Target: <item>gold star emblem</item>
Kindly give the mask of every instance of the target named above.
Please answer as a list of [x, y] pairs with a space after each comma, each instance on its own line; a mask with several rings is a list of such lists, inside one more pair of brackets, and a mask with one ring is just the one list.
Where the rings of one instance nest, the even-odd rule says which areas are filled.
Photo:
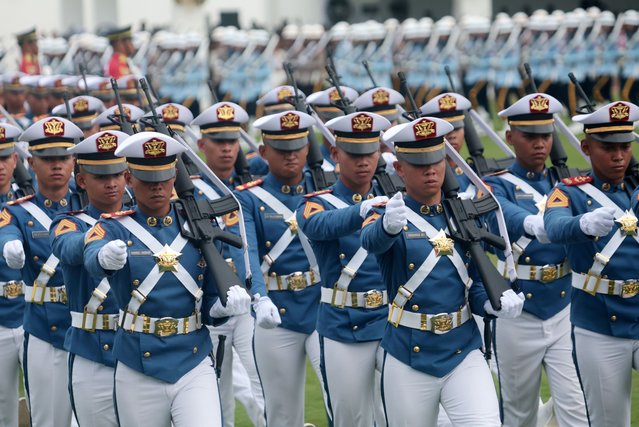
[[623, 216], [614, 221], [620, 224], [620, 231], [625, 233], [628, 235], [636, 234], [637, 230], [637, 218], [630, 210], [626, 210]]
[[544, 214], [547, 201], [548, 198], [547, 195], [544, 195], [542, 199], [539, 202], [535, 203], [536, 208], [537, 206], [538, 212], [538, 213], [542, 215]]
[[441, 228], [438, 233], [433, 238], [429, 240], [433, 245], [435, 252], [437, 256], [447, 256], [453, 254], [454, 241], [450, 238], [449, 239]]
[[176, 272], [179, 259], [182, 254], [173, 250], [168, 244], [165, 244], [161, 251], [153, 254], [154, 259], [158, 266], [160, 272]]
[[296, 220], [295, 215], [294, 215], [285, 221], [287, 223], [292, 234], [297, 234], [298, 230], [298, 224]]

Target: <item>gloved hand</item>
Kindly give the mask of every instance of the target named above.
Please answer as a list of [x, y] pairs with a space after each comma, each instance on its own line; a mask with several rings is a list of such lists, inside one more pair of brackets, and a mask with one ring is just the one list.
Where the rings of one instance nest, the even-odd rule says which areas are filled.
[[583, 214], [579, 221], [581, 230], [587, 235], [597, 237], [605, 236], [610, 233], [614, 225], [614, 217], [615, 209], [611, 207], [600, 207], [591, 212]]
[[386, 232], [392, 235], [398, 234], [407, 223], [406, 214], [406, 207], [401, 192], [397, 192], [388, 202], [386, 205], [386, 210], [383, 219], [383, 227]]
[[525, 217], [523, 224], [525, 230], [527, 234], [535, 236], [540, 243], [545, 244], [551, 243], [546, 233], [544, 226], [543, 216], [539, 215], [529, 215]]
[[98, 261], [101, 267], [105, 270], [118, 270], [123, 268], [126, 263], [128, 254], [127, 251], [127, 245], [120, 239], [111, 241], [101, 248], [98, 253]]
[[20, 269], [24, 266], [25, 260], [25, 254], [22, 242], [19, 240], [12, 240], [7, 242], [4, 246], [3, 251], [3, 256], [5, 259], [8, 266], [12, 269]]
[[268, 296], [259, 297], [253, 305], [253, 308], [256, 314], [256, 322], [258, 326], [267, 329], [271, 329], [276, 327], [281, 324], [281, 319], [277, 308]]
[[371, 199], [368, 199], [361, 202], [360, 207], [360, 218], [365, 219], [368, 213], [373, 206], [374, 205], [384, 202], [388, 201], [388, 197], [384, 196], [378, 196]]
[[388, 175], [392, 175], [395, 174], [394, 162], [398, 160], [396, 157], [393, 153], [389, 152], [380, 153], [386, 164], [385, 171]]
[[251, 304], [251, 298], [244, 288], [234, 284], [227, 292], [227, 299], [226, 306], [223, 306], [220, 300], [218, 299], [211, 308], [210, 315], [217, 318], [249, 313]]
[[501, 318], [512, 319], [517, 317], [522, 313], [525, 298], [522, 292], [516, 294], [511, 288], [502, 293], [500, 298], [501, 308], [498, 312], [494, 310], [489, 300], [485, 301], [484, 308], [486, 313]]

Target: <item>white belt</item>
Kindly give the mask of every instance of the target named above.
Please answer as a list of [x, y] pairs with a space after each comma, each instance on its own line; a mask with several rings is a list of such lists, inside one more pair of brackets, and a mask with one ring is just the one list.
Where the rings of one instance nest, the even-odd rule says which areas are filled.
[[467, 303], [459, 310], [452, 313], [447, 313], [431, 314], [408, 312], [392, 304], [389, 310], [388, 322], [397, 328], [399, 325], [423, 331], [429, 331], [436, 334], [444, 334], [460, 326], [470, 319], [470, 310]]
[[[543, 283], [549, 283], [565, 276], [571, 271], [569, 262], [566, 260], [560, 264], [547, 264], [542, 266], [530, 265], [516, 265], [516, 271], [518, 279], [539, 281]], [[502, 272], [502, 275], [507, 278], [507, 272], [505, 262], [498, 259], [497, 266], [498, 271]]]
[[66, 304], [67, 298], [66, 290], [65, 286], [51, 287], [37, 285], [36, 281], [33, 286], [24, 285], [25, 302], [32, 302], [38, 304], [42, 304], [46, 302], [58, 303]]
[[120, 327], [127, 331], [134, 332], [140, 332], [148, 334], [154, 334], [160, 337], [166, 337], [178, 334], [186, 334], [198, 330], [202, 327], [201, 315], [198, 311], [187, 317], [177, 319], [170, 317], [157, 318], [151, 317], [141, 314], [137, 315], [129, 312], [120, 311], [120, 316], [121, 322]]
[[0, 296], [9, 299], [14, 299], [24, 294], [24, 282], [20, 280], [21, 281], [16, 281], [0, 282], [0, 286], [2, 287], [2, 293]]
[[574, 272], [572, 274], [572, 286], [591, 294], [593, 296], [597, 293], [608, 295], [615, 295], [624, 298], [631, 298], [639, 294], [639, 281], [635, 279], [622, 280], [608, 279], [601, 278], [601, 276]]
[[299, 291], [316, 284], [320, 281], [318, 272], [313, 269], [306, 272], [295, 272], [287, 275], [275, 276], [265, 276], [266, 287], [268, 291], [286, 290]]
[[321, 289], [321, 302], [331, 304], [331, 305], [339, 308], [348, 307], [372, 309], [388, 304], [388, 296], [386, 290], [372, 290], [365, 292], [352, 292], [341, 290], [335, 287], [331, 289], [323, 287]]
[[114, 331], [118, 328], [119, 314], [97, 314], [91, 313], [84, 311], [86, 312], [71, 312], [71, 326], [77, 328], [90, 332], [93, 332], [97, 330]]

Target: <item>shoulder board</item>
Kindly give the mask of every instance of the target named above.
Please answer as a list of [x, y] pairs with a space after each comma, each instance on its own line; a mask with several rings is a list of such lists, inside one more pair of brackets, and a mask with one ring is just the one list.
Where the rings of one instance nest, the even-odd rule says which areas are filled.
[[256, 179], [258, 180], [251, 181], [241, 185], [236, 186], [235, 189], [238, 191], [243, 191], [260, 185], [265, 181], [262, 179]]
[[251, 152], [245, 155], [245, 158], [248, 160], [253, 158], [257, 156], [258, 154], [258, 153], [254, 151], [252, 152]]
[[486, 175], [487, 176], [496, 176], [511, 172], [507, 169], [503, 169]]
[[131, 215], [131, 214], [135, 213], [135, 210], [126, 210], [122, 211], [118, 211], [110, 213], [105, 213], [101, 214], [101, 218], [109, 219], [114, 218]]
[[332, 193], [333, 190], [331, 189], [325, 189], [323, 190], [317, 191], [304, 195], [305, 198], [309, 198], [320, 195]]
[[192, 175], [191, 174], [190, 179], [194, 180], [192, 179], [201, 179], [201, 175]]
[[576, 177], [571, 177], [562, 179], [562, 183], [563, 183], [568, 186], [576, 186], [592, 182], [593, 178], [590, 176], [574, 176]]
[[19, 204], [23, 202], [27, 201], [35, 197], [35, 195], [28, 195], [5, 203], [10, 206]]

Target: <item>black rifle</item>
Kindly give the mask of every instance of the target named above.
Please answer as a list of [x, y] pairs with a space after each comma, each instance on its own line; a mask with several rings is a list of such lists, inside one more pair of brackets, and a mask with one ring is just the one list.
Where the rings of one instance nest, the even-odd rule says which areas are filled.
[[[549, 168], [549, 172], [552, 183], [556, 183], [562, 179], [578, 175], [581, 173], [576, 169], [567, 168], [567, 155], [564, 149], [556, 128], [553, 126], [552, 139], [552, 145], [549, 157], [553, 166]], [[529, 80], [529, 93], [534, 93], [538, 92], [529, 63], [524, 63], [524, 68]]]
[[[633, 155], [626, 170], [624, 181], [632, 192], [639, 184], [639, 164]], [[568, 74], [569, 78], [576, 88], [580, 96], [586, 103], [584, 106], [577, 109], [577, 113], [590, 113], [594, 112], [594, 104], [592, 103], [574, 74], [572, 72]]]
[[136, 133], [133, 127], [129, 121], [123, 107], [120, 96], [117, 81], [113, 78], [111, 78], [110, 82], [115, 95], [116, 101], [118, 108], [113, 116], [109, 116], [109, 120], [113, 123], [119, 125], [122, 132], [132, 136], [135, 132]]
[[[442, 201], [451, 237], [460, 243], [465, 251], [469, 253], [472, 262], [481, 278], [492, 307], [498, 311], [501, 307], [500, 298], [503, 292], [512, 288], [509, 284], [497, 270], [485, 252], [482, 242], [504, 251], [507, 245], [502, 237], [489, 232], [483, 224], [481, 216], [499, 209], [497, 202], [491, 197], [484, 197], [478, 200], [463, 200], [458, 197], [459, 184], [455, 175], [450, 166], [446, 164], [445, 178], [442, 188], [445, 197]], [[408, 99], [412, 115], [408, 117], [411, 121], [420, 117], [419, 110], [416, 105], [412, 93], [406, 88], [405, 95]]]
[[[320, 150], [320, 147], [313, 127], [310, 127], [308, 135], [308, 145], [307, 164], [315, 190], [317, 191], [326, 189], [335, 183], [337, 179], [337, 174], [333, 171], [327, 172], [322, 169], [324, 158]], [[294, 106], [297, 111], [309, 113], [309, 109], [300, 93], [295, 79], [293, 73], [292, 67], [290, 63], [284, 63], [283, 66], [287, 76], [288, 84], [294, 88], [294, 94], [293, 99], [287, 100]]]
[[371, 71], [370, 70], [369, 65], [367, 60], [363, 60], [362, 63], [373, 86], [373, 88], [377, 87], [377, 85], [373, 75]]
[[[470, 157], [466, 159], [468, 164], [472, 167], [479, 176], [482, 176], [506, 169], [512, 165], [513, 159], [509, 157], [498, 159], [484, 157], [484, 148], [473, 121], [469, 114], [464, 114], [464, 139], [470, 155]], [[449, 66], [447, 64], [444, 68], [449, 81], [451, 91], [464, 94], [456, 91]]]
[[84, 83], [84, 95], [89, 95], [89, 89], [87, 84], [86, 73], [86, 67], [83, 60], [79, 65], [79, 70], [81, 74], [82, 79]]
[[[230, 194], [214, 201], [204, 200], [197, 200], [194, 196], [194, 186], [183, 161], [183, 156], [177, 156], [176, 175], [174, 187], [179, 199], [174, 202], [175, 206], [181, 210], [186, 219], [185, 225], [180, 224], [180, 231], [183, 236], [193, 241], [201, 251], [209, 272], [215, 280], [219, 297], [222, 304], [226, 305], [228, 289], [236, 285], [246, 288], [244, 284], [232, 270], [224, 259], [215, 245], [215, 241], [223, 242], [238, 248], [243, 246], [240, 236], [222, 230], [217, 224], [216, 218], [238, 210], [239, 206], [234, 197]], [[172, 130], [160, 120], [154, 108], [151, 108], [153, 125], [157, 132], [173, 137], [175, 136]], [[140, 80], [141, 86], [149, 104], [153, 105], [149, 88], [145, 80]]]
[[[78, 182], [77, 176], [80, 170], [79, 166], [76, 161], [74, 168], [75, 181], [76, 187], [75, 192], [72, 193], [70, 197], [70, 206], [72, 211], [80, 211], [86, 209], [89, 203], [88, 195], [85, 189], [81, 188]], [[72, 121], [72, 115], [70, 106], [69, 101], [68, 93], [64, 90], [63, 95], [67, 118], [70, 121]], [[74, 144], [78, 144], [80, 140], [75, 140]]]
[[[391, 197], [399, 191], [404, 191], [404, 183], [398, 175], [389, 175], [386, 171], [386, 163], [381, 154], [378, 159], [378, 163], [373, 178], [378, 184], [382, 193], [388, 197]], [[329, 63], [326, 67], [330, 82], [335, 88], [340, 98], [338, 102], [333, 104], [347, 115], [357, 111], [347, 98], [345, 98], [341, 90], [339, 78], [333, 64], [332, 57], [329, 56]]]
[[13, 172], [13, 179], [18, 188], [16, 191], [16, 197], [23, 197], [35, 194], [35, 190], [33, 186], [33, 181], [31, 176], [25, 166], [21, 158], [18, 157], [15, 168]]

